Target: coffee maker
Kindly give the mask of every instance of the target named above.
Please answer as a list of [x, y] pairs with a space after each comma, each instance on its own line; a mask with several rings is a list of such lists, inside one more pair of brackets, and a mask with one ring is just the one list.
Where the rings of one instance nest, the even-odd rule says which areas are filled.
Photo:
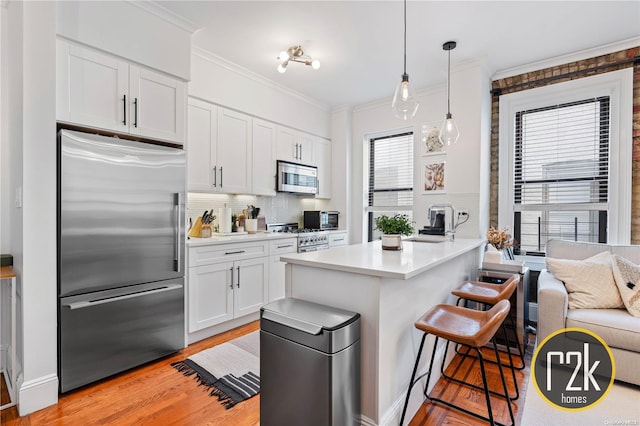
[[443, 208], [434, 207], [428, 209], [428, 215], [429, 225], [424, 227], [423, 229], [419, 230], [419, 234], [434, 235], [445, 235], [445, 209]]

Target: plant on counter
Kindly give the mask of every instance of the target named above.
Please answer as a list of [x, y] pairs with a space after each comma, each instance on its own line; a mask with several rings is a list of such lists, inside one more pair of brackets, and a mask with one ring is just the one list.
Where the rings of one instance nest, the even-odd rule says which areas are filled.
[[414, 228], [408, 216], [404, 214], [397, 214], [391, 217], [385, 215], [381, 215], [375, 219], [375, 229], [380, 231], [384, 234], [391, 234], [406, 235], [408, 236], [413, 234]]
[[401, 235], [412, 235], [414, 231], [414, 228], [408, 216], [404, 214], [397, 214], [391, 217], [385, 215], [381, 215], [375, 219], [375, 229], [379, 230], [383, 233], [382, 240], [382, 249], [387, 250], [402, 250], [402, 244]]

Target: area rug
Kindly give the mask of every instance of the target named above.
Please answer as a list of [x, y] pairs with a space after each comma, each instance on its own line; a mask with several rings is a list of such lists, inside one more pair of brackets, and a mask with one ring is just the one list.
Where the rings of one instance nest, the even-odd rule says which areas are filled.
[[580, 411], [569, 412], [553, 407], [543, 400], [536, 390], [532, 380], [529, 380], [521, 420], [521, 426], [557, 426], [564, 425], [587, 426], [596, 425], [600, 426], [607, 425], [640, 425], [640, 388], [623, 383], [615, 382], [611, 389], [602, 401], [593, 407]]
[[228, 409], [245, 400], [257, 394], [260, 389], [259, 330], [241, 337], [205, 350], [190, 356], [187, 359], [170, 364], [186, 376], [194, 376], [200, 386], [204, 386], [209, 390], [211, 396], [217, 396], [219, 401]]

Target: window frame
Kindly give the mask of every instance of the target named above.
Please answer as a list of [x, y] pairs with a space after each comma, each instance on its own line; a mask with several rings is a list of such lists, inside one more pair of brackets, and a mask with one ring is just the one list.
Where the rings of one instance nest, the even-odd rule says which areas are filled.
[[547, 107], [551, 105], [565, 104], [584, 99], [608, 96], [610, 100], [609, 171], [609, 189], [607, 231], [609, 244], [629, 244], [631, 231], [632, 125], [633, 99], [633, 68], [625, 69], [508, 94], [501, 96], [499, 102], [499, 128], [498, 227], [514, 228], [514, 191], [515, 119], [515, 113], [523, 111]]

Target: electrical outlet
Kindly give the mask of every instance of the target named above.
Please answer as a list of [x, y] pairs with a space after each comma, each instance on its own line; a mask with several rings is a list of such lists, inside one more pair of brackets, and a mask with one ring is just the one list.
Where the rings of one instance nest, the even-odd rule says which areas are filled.
[[458, 216], [467, 216], [468, 218], [469, 214], [467, 210], [462, 210], [458, 211]]

